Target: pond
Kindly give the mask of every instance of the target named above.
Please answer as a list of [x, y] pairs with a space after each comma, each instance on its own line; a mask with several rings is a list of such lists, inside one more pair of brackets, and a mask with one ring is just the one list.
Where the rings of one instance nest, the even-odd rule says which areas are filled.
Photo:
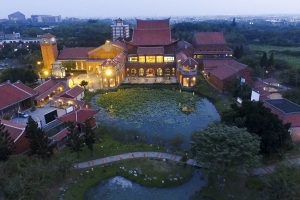
[[148, 200], [164, 200], [168, 199], [177, 200], [187, 200], [201, 188], [207, 184], [207, 181], [201, 173], [199, 169], [195, 169], [193, 177], [189, 181], [182, 185], [177, 187], [169, 188], [154, 188], [142, 186], [136, 183], [124, 178], [119, 176], [103, 181], [96, 185], [88, 189], [85, 195], [85, 200], [99, 200], [97, 199], [106, 200], [110, 199], [117, 200], [135, 200], [139, 199]]
[[[96, 117], [98, 123], [126, 130], [135, 130], [148, 138], [154, 138], [159, 139], [155, 136], [163, 137], [169, 139], [179, 134], [184, 139], [183, 148], [188, 149], [191, 135], [194, 131], [199, 130], [205, 127], [210, 123], [220, 120], [220, 117], [215, 107], [208, 99], [199, 97], [193, 93], [168, 90], [146, 90], [128, 89], [116, 92], [111, 92], [107, 94], [103, 94], [96, 99], [96, 104], [102, 108]], [[183, 110], [188, 110], [188, 112], [184, 112]]]

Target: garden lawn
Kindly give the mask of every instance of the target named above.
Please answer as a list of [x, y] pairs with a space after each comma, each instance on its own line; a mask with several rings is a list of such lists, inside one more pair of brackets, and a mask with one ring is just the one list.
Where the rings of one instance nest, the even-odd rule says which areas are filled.
[[[166, 152], [165, 148], [157, 146], [158, 145], [152, 144], [148, 144], [136, 142], [136, 143], [131, 142], [127, 144], [121, 143], [113, 139], [109, 133], [102, 133], [101, 131], [101, 127], [98, 127], [100, 128], [94, 130], [96, 138], [96, 141], [94, 145], [93, 156], [91, 156], [91, 153], [89, 149], [85, 146], [83, 147], [82, 151], [79, 152], [80, 156], [81, 157], [77, 158], [76, 162], [82, 162], [96, 159], [115, 155], [132, 152], [147, 151], [162, 152]], [[70, 154], [70, 149], [66, 146], [64, 149], [59, 152], [59, 154]]]
[[[121, 176], [136, 182], [143, 185], [153, 187], [168, 187], [181, 185], [187, 181], [191, 178], [193, 174], [194, 168], [190, 166], [185, 166], [182, 164], [170, 161], [156, 160], [146, 158], [140, 159], [135, 159], [119, 161], [114, 163], [95, 167], [93, 169], [89, 168], [76, 170], [71, 174], [70, 178], [71, 182], [68, 186], [69, 188], [63, 198], [67, 200], [73, 200], [75, 199], [82, 200], [86, 191], [92, 186], [95, 185], [101, 181], [114, 176]], [[127, 171], [131, 170], [135, 170], [138, 169], [142, 173], [135, 176]], [[166, 178], [170, 175], [174, 177], [178, 177], [178, 181], [171, 181]], [[144, 180], [146, 176], [152, 178], [152, 180]], [[157, 179], [153, 179], [154, 176]], [[164, 183], [161, 181], [164, 180]]]

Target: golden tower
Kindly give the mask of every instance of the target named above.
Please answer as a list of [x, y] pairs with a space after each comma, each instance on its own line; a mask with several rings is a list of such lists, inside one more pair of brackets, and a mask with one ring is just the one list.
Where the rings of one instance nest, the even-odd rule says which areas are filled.
[[49, 71], [52, 69], [52, 65], [54, 61], [55, 62], [58, 56], [58, 52], [56, 40], [54, 35], [53, 35], [49, 33], [42, 35], [40, 38], [40, 46], [41, 48], [44, 65], [44, 69]]

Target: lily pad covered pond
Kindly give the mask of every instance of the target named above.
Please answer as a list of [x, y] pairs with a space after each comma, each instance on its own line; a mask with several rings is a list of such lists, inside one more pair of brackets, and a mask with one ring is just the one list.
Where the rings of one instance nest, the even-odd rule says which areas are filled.
[[141, 133], [146, 135], [147, 138], [153, 138], [156, 136], [161, 136], [165, 138], [171, 138], [178, 134], [184, 137], [185, 141], [185, 146], [187, 147], [190, 140], [190, 136], [193, 131], [201, 129], [205, 127], [211, 122], [220, 120], [220, 116], [212, 103], [205, 98], [202, 98], [190, 92], [186, 92], [171, 90], [137, 89], [127, 89], [125, 90], [119, 90], [115, 92], [110, 92], [100, 95], [96, 100], [96, 106], [102, 108], [98, 115], [96, 117], [98, 123], [112, 126], [127, 130], [132, 129], [136, 130]]

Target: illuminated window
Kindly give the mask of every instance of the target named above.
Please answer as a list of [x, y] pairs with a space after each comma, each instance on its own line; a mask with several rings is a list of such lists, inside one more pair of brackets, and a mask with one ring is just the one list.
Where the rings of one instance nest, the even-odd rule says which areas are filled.
[[196, 77], [193, 77], [191, 80], [191, 82], [190, 86], [194, 86], [196, 83]]
[[156, 62], [159, 63], [163, 63], [163, 56], [156, 56]]
[[141, 63], [145, 63], [145, 56], [139, 56], [139, 62]]
[[164, 62], [174, 62], [174, 57], [172, 56], [165, 56], [164, 58]]
[[129, 57], [128, 60], [130, 62], [137, 62], [138, 60], [138, 58], [136, 57]]
[[146, 56], [146, 63], [155, 63], [155, 56]]
[[136, 74], [136, 69], [134, 68], [132, 69], [131, 70], [131, 76], [135, 76]]
[[166, 68], [165, 71], [165, 75], [169, 76], [170, 74], [170, 68]]

